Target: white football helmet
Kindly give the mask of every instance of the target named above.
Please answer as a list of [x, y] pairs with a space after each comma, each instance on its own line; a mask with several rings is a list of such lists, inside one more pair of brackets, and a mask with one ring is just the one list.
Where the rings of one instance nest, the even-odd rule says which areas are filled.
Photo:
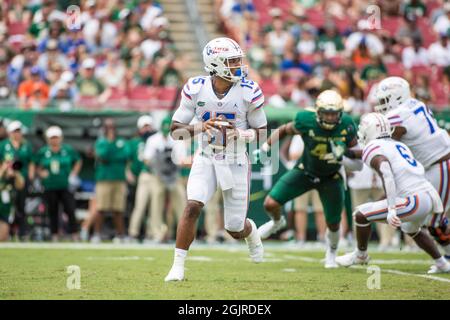
[[410, 88], [409, 83], [404, 79], [400, 77], [388, 77], [379, 83], [376, 89], [375, 96], [379, 104], [374, 108], [376, 112], [380, 113], [385, 114], [390, 110], [394, 109], [398, 107], [411, 97]]
[[[240, 47], [237, 42], [229, 38], [221, 37], [212, 40], [203, 48], [203, 59], [205, 66], [205, 70], [212, 75], [216, 75], [230, 82], [237, 82], [248, 75], [248, 67], [243, 64], [243, 59], [245, 55], [243, 51]], [[236, 58], [240, 58], [240, 65], [231, 67], [229, 65], [229, 59], [234, 59]]]
[[358, 139], [361, 144], [366, 145], [371, 141], [375, 139], [386, 138], [390, 138], [392, 134], [392, 130], [389, 122], [387, 118], [383, 114], [377, 113], [369, 113], [361, 117], [358, 132]]
[[[321, 126], [325, 129], [330, 130], [334, 129], [341, 121], [342, 114], [344, 107], [343, 100], [340, 94], [333, 90], [325, 90], [319, 94], [317, 98], [315, 103], [317, 116], [317, 120], [320, 126]], [[331, 122], [324, 118], [324, 113], [336, 113], [335, 120]]]

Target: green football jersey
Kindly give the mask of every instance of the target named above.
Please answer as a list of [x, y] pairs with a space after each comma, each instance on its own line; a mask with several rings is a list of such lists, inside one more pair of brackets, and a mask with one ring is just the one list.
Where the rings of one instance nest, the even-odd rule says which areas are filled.
[[39, 166], [48, 171], [49, 175], [41, 181], [46, 190], [61, 190], [69, 188], [69, 176], [76, 162], [81, 159], [79, 153], [69, 145], [65, 144], [62, 144], [60, 150], [57, 152], [52, 151], [49, 146], [43, 146], [37, 153], [34, 158], [34, 162]]
[[328, 130], [324, 129], [318, 124], [315, 111], [304, 110], [297, 113], [294, 119], [294, 126], [300, 133], [303, 139], [305, 145], [303, 155], [297, 162], [296, 166], [317, 177], [326, 177], [335, 174], [339, 169], [341, 164], [334, 159], [332, 153], [331, 140], [336, 144], [343, 144], [347, 147], [352, 140], [356, 138], [356, 125], [350, 116], [344, 113], [339, 124], [332, 130]]

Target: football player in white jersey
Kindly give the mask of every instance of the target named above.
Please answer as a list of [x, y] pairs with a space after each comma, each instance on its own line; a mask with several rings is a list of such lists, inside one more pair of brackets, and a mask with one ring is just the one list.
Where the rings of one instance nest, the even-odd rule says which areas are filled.
[[361, 205], [357, 207], [354, 213], [357, 239], [357, 251], [335, 258], [338, 264], [347, 267], [354, 264], [365, 264], [370, 260], [367, 251], [367, 247], [371, 231], [371, 222], [386, 222], [395, 227], [401, 227], [402, 231], [411, 236], [417, 244], [436, 261], [428, 273], [450, 272], [450, 263], [441, 255], [434, 242], [421, 228], [431, 215], [437, 217], [431, 221], [438, 221], [443, 214], [443, 205], [435, 188], [426, 180], [423, 165], [413, 157], [410, 149], [401, 142], [391, 139], [391, 129], [388, 119], [380, 113], [371, 113], [362, 117], [358, 132], [360, 143], [364, 145], [362, 157], [365, 164], [375, 169], [382, 179], [386, 195], [386, 199]]
[[234, 239], [246, 239], [252, 261], [257, 263], [263, 260], [263, 247], [254, 222], [246, 217], [249, 203], [251, 165], [246, 150], [246, 144], [256, 140], [260, 133], [267, 129], [267, 120], [263, 110], [264, 96], [258, 84], [246, 78], [246, 68], [243, 64], [244, 52], [234, 40], [227, 38], [218, 38], [208, 42], [203, 51], [203, 58], [205, 69], [210, 75], [191, 78], [183, 87], [180, 105], [172, 119], [172, 136], [176, 139], [184, 139], [196, 136], [200, 138], [200, 152], [195, 155], [187, 186], [188, 202], [183, 215], [178, 225], [173, 266], [164, 281], [178, 281], [184, 279], [184, 264], [189, 248], [195, 237], [196, 224], [202, 208], [211, 198], [219, 185], [223, 192], [225, 228]]
[[[376, 111], [386, 115], [391, 125], [394, 129], [392, 137], [396, 140], [400, 141], [407, 145], [411, 150], [415, 158], [424, 166], [426, 177], [439, 193], [444, 207], [444, 211], [448, 212], [450, 205], [450, 138], [447, 132], [439, 127], [430, 109], [422, 102], [411, 97], [409, 85], [407, 81], [399, 77], [388, 77], [379, 83], [375, 94], [380, 104], [375, 107]], [[433, 221], [432, 225], [438, 225], [429, 229], [430, 233], [434, 236], [435, 240], [443, 247], [447, 259], [450, 259], [450, 242], [449, 227], [445, 213], [437, 224]]]

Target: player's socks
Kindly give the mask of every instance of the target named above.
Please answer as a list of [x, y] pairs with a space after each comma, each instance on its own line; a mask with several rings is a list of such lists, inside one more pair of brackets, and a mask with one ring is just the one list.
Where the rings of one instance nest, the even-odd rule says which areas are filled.
[[177, 248], [175, 248], [174, 257], [174, 265], [179, 265], [184, 267], [185, 260], [187, 256], [188, 252], [188, 250], [181, 249]]
[[327, 228], [326, 232], [326, 236], [327, 244], [329, 248], [331, 251], [335, 251], [337, 250], [340, 236], [339, 235], [339, 231], [332, 231]]
[[440, 267], [443, 266], [445, 266], [447, 263], [448, 265], [448, 263], [444, 257], [443, 256], [439, 257], [441, 258], [435, 259], [435, 264]]
[[449, 244], [445, 246], [442, 246], [443, 250], [444, 250], [445, 258], [448, 260], [450, 260], [450, 244]]
[[356, 252], [358, 257], [366, 257], [367, 255], [367, 250], [363, 250], [357, 249]]

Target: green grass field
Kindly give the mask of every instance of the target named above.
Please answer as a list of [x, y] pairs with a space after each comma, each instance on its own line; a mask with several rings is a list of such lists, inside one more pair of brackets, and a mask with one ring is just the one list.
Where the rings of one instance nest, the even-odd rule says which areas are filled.
[[[187, 262], [186, 281], [179, 283], [165, 283], [163, 279], [171, 266], [173, 253], [172, 246], [155, 247], [147, 248], [143, 246], [118, 246], [108, 245], [93, 247], [89, 245], [35, 245], [8, 244], [0, 246], [0, 299], [252, 299], [438, 299], [450, 300], [450, 274], [430, 276], [426, 274], [431, 262], [424, 253], [371, 253], [372, 264], [381, 267], [380, 289], [368, 289], [367, 282], [370, 275], [365, 267], [325, 270], [320, 261], [323, 256], [322, 250], [309, 251], [291, 250], [282, 246], [266, 245], [266, 262], [257, 265], [250, 262], [244, 245], [223, 247], [194, 246], [191, 251]], [[66, 268], [71, 265], [78, 265], [81, 271], [81, 289], [70, 290], [65, 286], [69, 275]]]

